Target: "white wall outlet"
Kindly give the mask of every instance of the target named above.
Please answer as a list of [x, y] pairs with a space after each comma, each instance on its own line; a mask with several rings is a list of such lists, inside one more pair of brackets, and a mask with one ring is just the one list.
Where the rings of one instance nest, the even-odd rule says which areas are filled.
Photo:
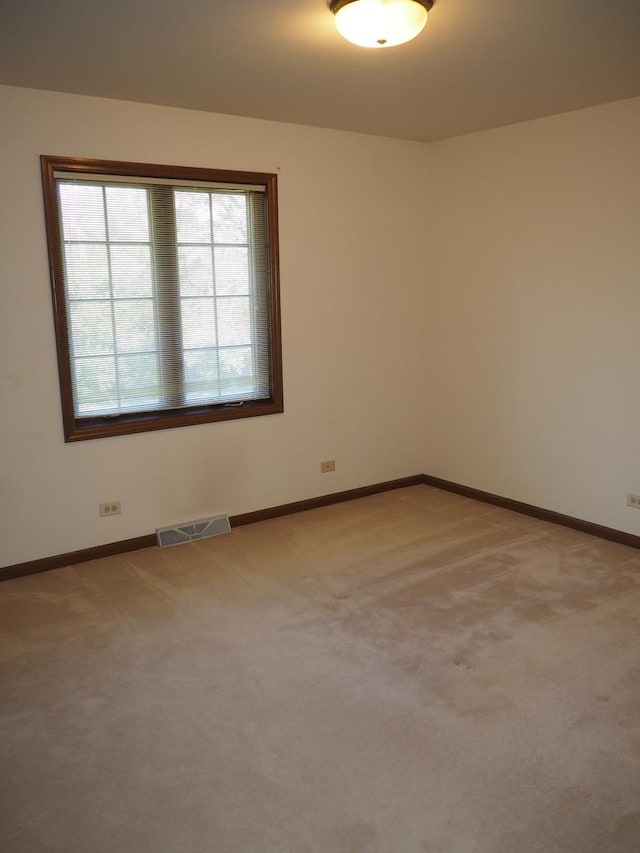
[[103, 517], [117, 515], [121, 514], [121, 505], [120, 501], [112, 501], [108, 502], [99, 504], [99, 516]]
[[336, 465], [335, 460], [328, 460], [320, 463], [320, 467], [321, 473], [327, 473], [335, 471]]
[[627, 494], [627, 505], [634, 508], [640, 509], [640, 495], [632, 494]]

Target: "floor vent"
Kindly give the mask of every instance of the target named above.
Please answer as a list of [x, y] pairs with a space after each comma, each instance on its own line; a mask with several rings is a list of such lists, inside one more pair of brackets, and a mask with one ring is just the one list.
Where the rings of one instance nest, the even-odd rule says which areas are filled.
[[231, 530], [228, 515], [223, 515], [210, 518], [202, 519], [175, 526], [156, 529], [157, 543], [159, 547], [167, 547], [203, 539], [227, 533]]

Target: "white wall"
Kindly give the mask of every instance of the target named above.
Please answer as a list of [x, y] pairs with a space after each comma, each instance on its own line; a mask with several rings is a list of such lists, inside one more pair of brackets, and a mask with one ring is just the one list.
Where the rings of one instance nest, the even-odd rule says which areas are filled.
[[440, 142], [429, 146], [428, 270], [431, 282], [427, 320], [429, 332], [426, 384], [428, 408], [425, 426], [425, 469], [428, 473], [636, 534], [640, 533], [640, 512], [625, 506], [627, 492], [640, 493], [640, 98]]
[[[0, 567], [149, 533], [157, 526], [221, 512], [234, 514], [407, 475], [421, 471], [633, 533], [640, 534], [640, 513], [625, 506], [626, 492], [640, 492], [640, 98], [427, 145], [225, 116], [0, 86], [2, 196], [0, 214]], [[285, 402], [284, 415], [64, 445], [62, 436], [38, 159], [40, 153], [279, 172]], [[123, 501], [121, 517], [99, 520], [96, 504], [109, 498]], [[319, 475], [319, 461], [336, 457], [336, 474]]]
[[[421, 144], [203, 113], [0, 86], [0, 165], [2, 190], [0, 222], [0, 567], [146, 534], [159, 526], [221, 512], [235, 514], [412, 474], [422, 471], [422, 280], [422, 219], [425, 151]], [[285, 413], [280, 415], [64, 445], [62, 434], [38, 157], [42, 153], [247, 170], [279, 172], [281, 272]], [[124, 512], [120, 517], [98, 519], [98, 502], [120, 498]], [[319, 462], [330, 457], [338, 461], [336, 474], [319, 475]]]

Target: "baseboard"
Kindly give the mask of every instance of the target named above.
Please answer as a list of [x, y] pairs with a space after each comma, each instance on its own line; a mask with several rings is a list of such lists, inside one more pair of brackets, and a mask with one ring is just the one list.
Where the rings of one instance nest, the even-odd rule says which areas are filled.
[[595, 536], [599, 538], [640, 549], [640, 536], [628, 533], [546, 509], [463, 485], [424, 474], [421, 481], [428, 485], [503, 508], [541, 520], [553, 523]]
[[[360, 498], [388, 491], [424, 484], [507, 509], [518, 513], [573, 529], [603, 539], [635, 548], [640, 550], [640, 536], [635, 535], [552, 511], [522, 502], [429, 475], [420, 474], [307, 499], [230, 517], [230, 523], [232, 528]], [[147, 535], [0, 568], [0, 581], [12, 579], [115, 555], [155, 546], [156, 534]]]
[[[13, 579], [67, 566], [155, 546], [157, 541], [155, 533], [143, 536], [22, 563], [0, 568], [0, 581]], [[378, 493], [420, 484], [423, 482], [423, 475], [412, 476], [299, 501], [230, 517], [231, 528], [355, 499]]]
[[156, 545], [156, 538], [155, 533], [143, 536], [119, 541], [76, 551], [0, 568], [0, 581], [13, 579], [84, 562], [142, 549]]
[[421, 484], [424, 482], [424, 475], [415, 475], [403, 478], [325, 495], [281, 505], [266, 509], [234, 516], [230, 518], [232, 528], [257, 522], [356, 499], [384, 492]]

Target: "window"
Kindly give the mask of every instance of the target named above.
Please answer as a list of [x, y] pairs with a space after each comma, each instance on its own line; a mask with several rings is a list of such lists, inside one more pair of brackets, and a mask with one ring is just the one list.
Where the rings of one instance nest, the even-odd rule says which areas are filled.
[[65, 440], [71, 441], [282, 412], [277, 226], [277, 175], [234, 172], [41, 156]]

